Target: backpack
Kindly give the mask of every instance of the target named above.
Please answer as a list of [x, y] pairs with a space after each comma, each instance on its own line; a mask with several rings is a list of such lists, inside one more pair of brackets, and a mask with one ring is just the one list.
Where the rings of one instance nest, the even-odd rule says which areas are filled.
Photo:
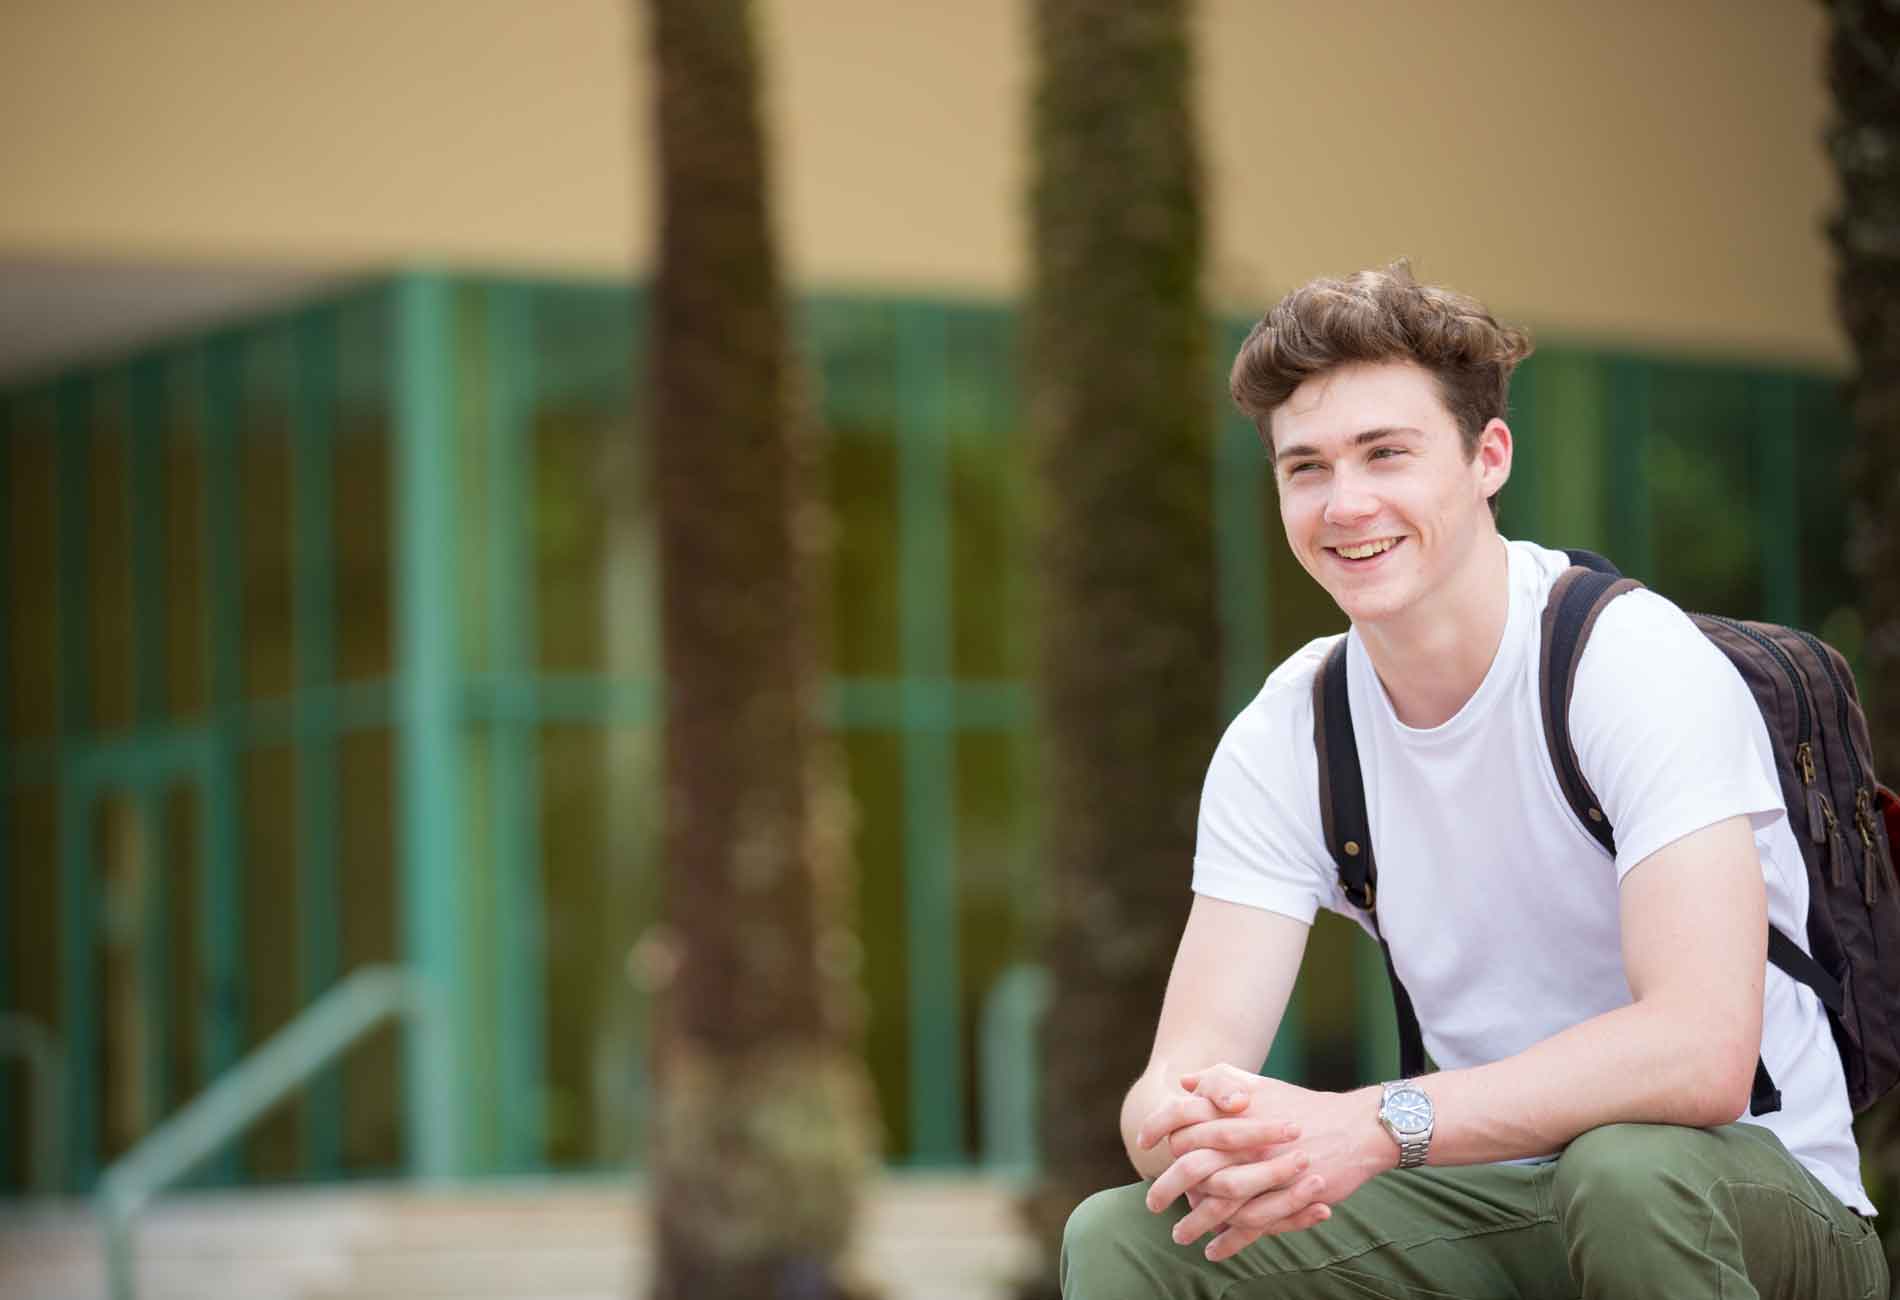
[[[1825, 1006], [1855, 1112], [1863, 1111], [1900, 1082], [1900, 880], [1896, 880], [1892, 844], [1900, 835], [1900, 799], [1874, 778], [1868, 732], [1850, 669], [1839, 652], [1808, 633], [1775, 625], [1692, 613], [1692, 619], [1740, 671], [1766, 721], [1791, 829], [1801, 849], [1809, 880], [1808, 952], [1771, 924], [1768, 960], [1817, 994]], [[1314, 726], [1323, 832], [1347, 900], [1366, 914], [1384, 957], [1398, 1019], [1402, 1077], [1415, 1077], [1426, 1069], [1421, 1030], [1378, 923], [1377, 873], [1347, 691], [1344, 637], [1323, 663], [1314, 683]], [[1569, 739], [1568, 711], [1578, 663], [1598, 616], [1611, 600], [1640, 585], [1591, 552], [1572, 550], [1543, 610], [1539, 689], [1547, 750], [1572, 813], [1607, 854], [1614, 855], [1614, 832], [1584, 777]], [[1749, 1113], [1760, 1116], [1780, 1109], [1781, 1099], [1764, 1064], [1758, 1061]]]

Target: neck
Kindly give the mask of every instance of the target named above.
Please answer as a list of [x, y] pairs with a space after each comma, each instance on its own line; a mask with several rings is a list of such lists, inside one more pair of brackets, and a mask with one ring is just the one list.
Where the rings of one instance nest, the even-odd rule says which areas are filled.
[[1497, 654], [1509, 615], [1509, 571], [1507, 547], [1494, 532], [1475, 541], [1470, 561], [1431, 599], [1393, 619], [1358, 626], [1363, 645], [1401, 723], [1421, 730], [1438, 726], [1454, 717], [1478, 690]]

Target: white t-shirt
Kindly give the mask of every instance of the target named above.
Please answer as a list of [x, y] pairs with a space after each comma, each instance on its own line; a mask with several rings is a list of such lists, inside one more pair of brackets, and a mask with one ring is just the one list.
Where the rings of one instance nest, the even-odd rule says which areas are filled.
[[[1806, 947], [1807, 876], [1782, 805], [1766, 724], [1738, 672], [1673, 603], [1644, 589], [1618, 597], [1601, 614], [1577, 671], [1569, 724], [1582, 768], [1616, 832], [1614, 867], [1563, 799], [1546, 746], [1537, 691], [1542, 612], [1550, 587], [1569, 562], [1562, 552], [1509, 542], [1509, 621], [1497, 655], [1478, 690], [1452, 719], [1422, 730], [1400, 723], [1354, 631], [1348, 633], [1348, 684], [1379, 877], [1379, 915], [1397, 970], [1417, 1010], [1428, 1052], [1441, 1069], [1472, 1067], [1510, 1056], [1563, 1029], [1632, 1001], [1622, 961], [1617, 890], [1625, 872], [1682, 836], [1734, 815], [1749, 814], [1766, 884], [1770, 921]], [[1203, 790], [1193, 882], [1197, 894], [1270, 910], [1310, 924], [1321, 906], [1367, 924], [1341, 893], [1320, 821], [1312, 703], [1312, 679], [1337, 636], [1314, 641], [1282, 664], [1228, 729], [1212, 761]], [[1842, 1068], [1819, 998], [1771, 965], [1765, 975], [1762, 1057], [1784, 1098], [1781, 1111], [1758, 1118], [1843, 1204], [1868, 1214]]]

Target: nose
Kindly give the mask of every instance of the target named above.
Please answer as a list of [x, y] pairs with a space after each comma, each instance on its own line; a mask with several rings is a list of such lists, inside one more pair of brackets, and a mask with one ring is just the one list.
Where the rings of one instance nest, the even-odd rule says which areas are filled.
[[1324, 516], [1326, 523], [1337, 525], [1350, 524], [1364, 519], [1375, 513], [1378, 507], [1377, 499], [1361, 485], [1353, 473], [1336, 470], [1330, 483]]

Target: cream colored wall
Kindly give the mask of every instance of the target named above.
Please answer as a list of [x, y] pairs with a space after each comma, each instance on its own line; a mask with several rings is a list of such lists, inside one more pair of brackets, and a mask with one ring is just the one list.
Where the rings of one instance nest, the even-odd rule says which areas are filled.
[[[1204, 0], [1199, 17], [1211, 192], [1211, 291], [1224, 302], [1250, 308], [1305, 276], [1411, 255], [1424, 276], [1457, 284], [1549, 332], [1831, 360], [1844, 355], [1829, 303], [1829, 257], [1819, 229], [1833, 186], [1818, 140], [1827, 105], [1818, 64], [1826, 14], [1810, 0], [1445, 0], [1441, 3]], [[606, 273], [642, 264], [651, 244], [638, 7], [609, 0], [10, 0], [0, 7], [0, 256], [212, 260], [343, 268], [418, 261]], [[1027, 0], [908, 4], [854, 0], [764, 0], [784, 226], [791, 270], [803, 283], [1014, 293], [1023, 280], [1024, 113], [1029, 74]]]

